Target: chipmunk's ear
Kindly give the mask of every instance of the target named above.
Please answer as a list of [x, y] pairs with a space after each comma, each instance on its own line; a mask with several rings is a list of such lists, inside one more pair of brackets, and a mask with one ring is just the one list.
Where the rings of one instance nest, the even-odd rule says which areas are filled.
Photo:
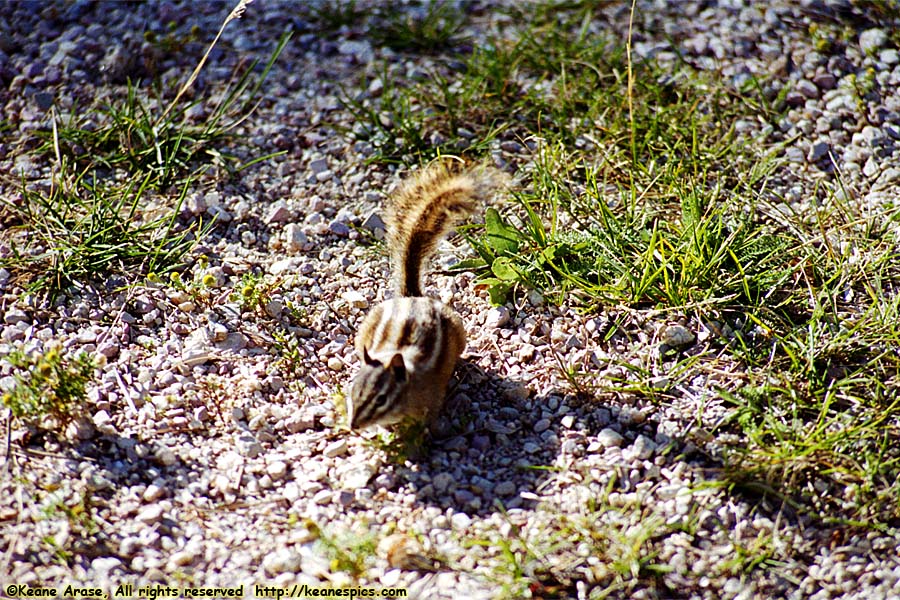
[[369, 354], [367, 348], [363, 347], [363, 360], [364, 364], [371, 366], [380, 366], [381, 364], [380, 362], [372, 358]]
[[407, 378], [407, 372], [403, 358], [402, 353], [396, 353], [392, 358], [388, 367], [392, 372], [396, 380], [400, 382], [406, 382]]

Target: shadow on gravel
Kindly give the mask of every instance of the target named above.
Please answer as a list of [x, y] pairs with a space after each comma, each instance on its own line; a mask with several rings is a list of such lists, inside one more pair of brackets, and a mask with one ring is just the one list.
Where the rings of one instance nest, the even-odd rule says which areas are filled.
[[[89, 569], [93, 559], [111, 557], [127, 565], [131, 558], [130, 551], [123, 548], [124, 534], [120, 525], [113, 527], [111, 523], [136, 520], [141, 524], [141, 543], [152, 545], [163, 536], [171, 536], [183, 526], [161, 510], [157, 514], [147, 510], [160, 498], [178, 495], [178, 488], [188, 485], [192, 478], [187, 474], [197, 468], [192, 461], [177, 456], [165, 446], [115, 434], [86, 433], [80, 441], [63, 439], [52, 432], [36, 431], [29, 437], [11, 446], [9, 455], [0, 458], [0, 470], [12, 476], [0, 496], [2, 508], [16, 507], [15, 498], [20, 496], [40, 505], [39, 510], [14, 524], [7, 523], [11, 531], [18, 527], [32, 527], [38, 522], [45, 533], [40, 539], [22, 535], [24, 543], [9, 551], [9, 558], [16, 563], [42, 566], [62, 560]], [[139, 545], [131, 544], [136, 553]]]
[[[507, 379], [469, 363], [463, 363], [460, 373], [460, 382], [445, 411], [453, 416], [448, 437], [433, 440], [430, 446], [405, 469], [398, 469], [397, 474], [415, 487], [418, 499], [424, 504], [477, 516], [484, 516], [500, 511], [518, 508], [533, 508], [545, 490], [561, 450], [572, 439], [584, 439], [594, 435], [606, 425], [583, 417], [582, 411], [570, 407], [583, 404], [570, 394], [553, 392], [542, 396], [530, 396], [527, 385]], [[567, 414], [573, 415], [568, 428], [560, 423]], [[591, 410], [602, 407], [597, 403]]]

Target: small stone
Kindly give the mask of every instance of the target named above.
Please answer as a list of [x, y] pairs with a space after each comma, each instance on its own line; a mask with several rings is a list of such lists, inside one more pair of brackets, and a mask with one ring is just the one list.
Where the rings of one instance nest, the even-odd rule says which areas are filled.
[[503, 496], [510, 496], [515, 494], [517, 490], [516, 486], [513, 482], [509, 481], [502, 481], [495, 486], [493, 491], [496, 495]]
[[163, 515], [163, 509], [161, 505], [157, 504], [153, 504], [148, 506], [139, 512], [136, 517], [136, 520], [148, 524], [153, 524], [159, 522]]
[[28, 322], [29, 319], [26, 313], [16, 308], [12, 308], [7, 310], [4, 316], [4, 323], [11, 325], [21, 322]]
[[344, 222], [335, 220], [331, 222], [328, 226], [330, 232], [341, 237], [347, 237], [350, 233], [350, 227]]
[[216, 347], [220, 350], [230, 351], [235, 353], [247, 347], [248, 341], [247, 337], [242, 332], [229, 332], [224, 341], [216, 343]]
[[567, 349], [580, 349], [584, 347], [584, 345], [577, 335], [572, 334], [565, 338], [565, 345]]
[[516, 352], [516, 358], [521, 362], [529, 362], [533, 359], [535, 354], [536, 348], [531, 344], [526, 343], [521, 346]]
[[114, 359], [119, 355], [120, 349], [118, 345], [110, 342], [107, 342], [102, 344], [98, 347], [97, 352], [108, 359]]
[[297, 500], [301, 497], [301, 491], [299, 485], [295, 482], [290, 482], [285, 484], [281, 491], [282, 495], [287, 501], [292, 503]]
[[837, 78], [831, 73], [824, 72], [826, 73], [820, 73], [813, 77], [813, 83], [822, 90], [830, 90], [835, 88], [837, 84]]
[[820, 97], [820, 89], [812, 82], [806, 79], [802, 79], [796, 83], [797, 91], [807, 98], [816, 99]]
[[798, 91], [794, 90], [790, 90], [785, 96], [785, 103], [789, 106], [795, 108], [802, 106], [805, 104], [806, 99], [804, 95]]
[[539, 453], [542, 449], [541, 445], [534, 442], [529, 441], [522, 444], [522, 449], [528, 454], [535, 454]]
[[896, 167], [888, 167], [880, 174], [875, 183], [874, 187], [881, 189], [894, 185], [900, 180], [900, 170]]
[[275, 482], [284, 478], [287, 472], [287, 466], [285, 462], [281, 461], [275, 461], [267, 465], [266, 472]]
[[327, 445], [323, 452], [326, 457], [333, 458], [345, 454], [348, 450], [346, 439], [339, 439]]
[[471, 491], [463, 489], [458, 489], [453, 492], [453, 497], [456, 504], [460, 505], [464, 505], [469, 503], [473, 501], [476, 497]]
[[363, 294], [355, 290], [351, 290], [342, 294], [342, 299], [354, 308], [363, 309], [368, 308], [369, 302]]
[[282, 300], [276, 298], [268, 301], [265, 306], [264, 309], [267, 315], [273, 318], [278, 319], [283, 314], [284, 304]]
[[455, 479], [450, 473], [442, 472], [433, 477], [432, 484], [437, 492], [442, 494], [446, 492], [450, 489], [455, 486]]
[[165, 489], [155, 484], [149, 484], [142, 495], [142, 499], [146, 502], [150, 503], [155, 502], [160, 499], [165, 495]]
[[331, 490], [326, 489], [322, 489], [314, 495], [312, 500], [314, 504], [320, 505], [324, 505], [329, 503], [332, 501], [333, 493]]
[[344, 488], [351, 490], [355, 490], [365, 488], [372, 477], [377, 471], [374, 465], [367, 463], [359, 463], [348, 468], [343, 472], [341, 480]]
[[169, 564], [178, 567], [183, 567], [191, 564], [194, 560], [194, 555], [190, 552], [186, 550], [178, 551], [172, 554], [169, 559]]
[[625, 439], [617, 432], [609, 428], [605, 428], [597, 434], [597, 440], [604, 448], [621, 447]]
[[360, 63], [367, 64], [374, 60], [374, 53], [370, 42], [363, 40], [348, 40], [338, 44], [338, 53], [342, 55], [351, 56]]
[[263, 560], [263, 568], [268, 574], [273, 576], [285, 573], [300, 573], [302, 566], [301, 556], [290, 548], [282, 547], [267, 555]]
[[192, 367], [202, 365], [209, 361], [212, 357], [211, 352], [205, 348], [193, 347], [195, 348], [185, 348], [182, 354], [181, 360], [188, 368]]
[[384, 88], [384, 84], [381, 78], [376, 77], [372, 80], [367, 88], [367, 93], [372, 97], [377, 97], [381, 95]]
[[871, 178], [878, 174], [880, 170], [878, 163], [875, 157], [870, 157], [866, 162], [862, 170], [863, 173], [866, 177]]
[[54, 98], [53, 94], [45, 91], [35, 93], [34, 98], [35, 102], [40, 109], [46, 111], [52, 107], [54, 102]]
[[807, 160], [812, 163], [817, 162], [822, 159], [827, 158], [831, 149], [830, 145], [826, 142], [818, 142], [812, 145], [807, 156]]
[[296, 415], [285, 421], [285, 426], [289, 433], [298, 433], [302, 431], [306, 431], [314, 427], [314, 421], [304, 416]]
[[513, 140], [508, 140], [500, 143], [500, 147], [503, 151], [511, 153], [516, 154], [520, 153], [524, 151], [524, 146], [518, 142]]
[[95, 426], [99, 429], [105, 427], [111, 423], [111, 418], [109, 414], [106, 410], [98, 410], [94, 415], [92, 420]]
[[190, 213], [194, 215], [199, 215], [205, 212], [208, 208], [204, 195], [198, 194], [190, 194], [185, 201], [185, 206]]
[[91, 560], [91, 570], [100, 573], [107, 574], [114, 569], [120, 566], [122, 562], [119, 558], [111, 557], [101, 557]]
[[900, 53], [897, 49], [891, 48], [882, 50], [879, 54], [879, 60], [887, 65], [892, 67], [900, 62]]
[[648, 460], [652, 455], [656, 448], [656, 444], [645, 435], [639, 435], [632, 446], [632, 452], [635, 457], [641, 460]]
[[253, 435], [248, 432], [243, 432], [237, 440], [237, 446], [240, 454], [248, 458], [255, 458], [262, 453], [262, 447], [258, 440]]
[[450, 520], [452, 528], [457, 531], [464, 530], [469, 527], [472, 521], [471, 517], [464, 513], [457, 512], [452, 515]]
[[694, 334], [684, 326], [678, 325], [669, 325], [664, 331], [662, 335], [662, 343], [675, 348], [689, 345], [694, 342], [695, 338]]
[[269, 208], [265, 221], [268, 224], [284, 222], [288, 221], [291, 217], [291, 214], [284, 200], [279, 200], [272, 204]]
[[325, 172], [329, 170], [328, 162], [326, 158], [320, 158], [313, 160], [309, 163], [309, 167], [312, 172], [317, 175], [321, 173]]
[[285, 246], [288, 251], [294, 253], [300, 252], [308, 242], [308, 238], [301, 225], [294, 223], [292, 223], [285, 226], [284, 231], [284, 236]]
[[871, 55], [886, 44], [888, 40], [888, 35], [884, 29], [874, 28], [862, 32], [859, 37], [859, 45], [864, 54]]
[[511, 317], [509, 309], [504, 306], [498, 306], [490, 309], [487, 313], [485, 319], [485, 326], [493, 328], [499, 328], [504, 326], [509, 323]]
[[549, 419], [541, 419], [535, 423], [534, 428], [534, 432], [539, 434], [549, 429], [551, 424]]
[[362, 227], [376, 234], [380, 233], [383, 234], [386, 230], [386, 225], [381, 217], [377, 213], [373, 212], [362, 222]]
[[177, 456], [172, 450], [167, 447], [161, 447], [155, 452], [155, 457], [158, 462], [164, 466], [170, 466], [174, 465], [177, 461]]
[[218, 222], [223, 223], [228, 223], [232, 221], [233, 217], [227, 210], [220, 206], [216, 205], [208, 207], [207, 212], [212, 218]]
[[284, 273], [299, 271], [301, 267], [300, 259], [296, 258], [287, 258], [276, 261], [270, 265], [269, 272], [273, 275], [280, 275]]
[[333, 356], [328, 359], [327, 364], [328, 368], [333, 371], [340, 371], [344, 368], [344, 364], [342, 360], [336, 356]]

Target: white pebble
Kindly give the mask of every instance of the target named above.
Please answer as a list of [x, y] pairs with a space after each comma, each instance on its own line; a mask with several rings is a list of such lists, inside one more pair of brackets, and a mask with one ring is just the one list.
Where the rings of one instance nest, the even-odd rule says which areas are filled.
[[274, 461], [268, 465], [266, 471], [269, 476], [274, 480], [279, 480], [285, 477], [287, 470], [287, 466], [285, 462], [281, 461]]
[[510, 310], [504, 306], [491, 308], [487, 313], [485, 319], [485, 326], [493, 328], [499, 328], [505, 326], [510, 320]]
[[347, 443], [345, 439], [340, 439], [327, 445], [323, 452], [326, 457], [332, 458], [343, 455], [347, 452]]
[[605, 428], [597, 434], [597, 440], [604, 448], [617, 447], [621, 447], [625, 439], [618, 433], [612, 429], [608, 428]]
[[453, 514], [450, 520], [452, 525], [453, 529], [458, 530], [463, 530], [468, 528], [471, 523], [471, 518], [467, 514], [458, 512]]
[[163, 515], [163, 507], [157, 503], [152, 505], [148, 506], [139, 512], [136, 517], [136, 520], [148, 524], [153, 524], [159, 521]]
[[369, 302], [363, 294], [355, 290], [351, 290], [342, 294], [342, 299], [354, 308], [364, 309], [369, 306]]

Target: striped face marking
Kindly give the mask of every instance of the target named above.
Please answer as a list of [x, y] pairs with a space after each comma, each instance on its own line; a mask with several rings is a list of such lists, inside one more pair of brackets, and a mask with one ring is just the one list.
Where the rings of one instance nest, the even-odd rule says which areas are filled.
[[443, 347], [443, 341], [448, 325], [438, 303], [430, 299], [405, 297], [387, 301], [381, 305], [382, 309], [378, 323], [374, 326], [371, 341], [362, 350], [362, 367], [352, 383], [348, 406], [351, 428], [357, 429], [379, 424], [385, 425], [397, 422], [408, 416], [417, 417], [406, 413], [405, 397], [412, 380], [418, 373], [428, 372], [444, 358], [444, 353], [436, 350]]

